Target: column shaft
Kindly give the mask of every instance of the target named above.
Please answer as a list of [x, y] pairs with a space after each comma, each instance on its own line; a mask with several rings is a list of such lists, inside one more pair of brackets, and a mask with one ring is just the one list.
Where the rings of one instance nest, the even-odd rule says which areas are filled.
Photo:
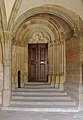
[[4, 72], [4, 76], [3, 89], [3, 101], [2, 102], [3, 106], [9, 106], [10, 105], [11, 91], [11, 34], [8, 32], [4, 32], [5, 38], [4, 36], [5, 40], [4, 47], [3, 60], [4, 70], [3, 68]]

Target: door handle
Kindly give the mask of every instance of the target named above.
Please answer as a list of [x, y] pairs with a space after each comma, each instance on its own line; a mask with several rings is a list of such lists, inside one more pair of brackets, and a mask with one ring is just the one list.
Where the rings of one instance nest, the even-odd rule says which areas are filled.
[[45, 62], [42, 61], [39, 63], [43, 64]]

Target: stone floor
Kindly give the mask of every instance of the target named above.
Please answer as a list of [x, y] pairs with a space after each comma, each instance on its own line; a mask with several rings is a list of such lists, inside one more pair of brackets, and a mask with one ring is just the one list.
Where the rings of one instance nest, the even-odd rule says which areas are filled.
[[0, 109], [0, 120], [83, 120], [83, 112], [75, 113], [45, 113], [41, 112], [43, 113], [37, 112], [17, 112], [5, 111], [1, 111]]

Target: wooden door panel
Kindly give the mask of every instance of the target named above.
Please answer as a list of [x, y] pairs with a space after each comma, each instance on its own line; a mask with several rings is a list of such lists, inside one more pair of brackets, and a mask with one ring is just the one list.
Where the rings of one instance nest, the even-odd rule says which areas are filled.
[[45, 47], [41, 45], [39, 46], [40, 52], [40, 61], [45, 61], [46, 56], [44, 55], [46, 55], [45, 52]]
[[30, 61], [33, 62], [31, 61], [36, 61], [37, 57], [36, 55], [37, 53], [37, 45], [31, 45], [31, 47], [29, 46], [30, 51], [29, 49], [30, 55]]
[[45, 65], [44, 64], [40, 64], [40, 80], [44, 80], [45, 78], [46, 73], [45, 69]]
[[29, 44], [28, 50], [29, 52], [28, 51], [29, 57], [29, 71], [28, 69], [29, 73], [29, 83], [30, 81], [35, 82], [47, 82], [47, 46], [49, 45], [45, 44]]
[[32, 65], [31, 63], [30, 72], [30, 79], [35, 80], [36, 78], [36, 65], [34, 64]]
[[29, 44], [28, 49], [29, 60], [28, 58], [29, 66], [29, 70], [28, 68], [29, 74], [29, 78], [28, 76], [29, 82], [33, 82], [34, 80], [34, 83], [37, 79], [37, 61], [36, 63], [37, 59], [37, 45], [33, 45], [35, 44], [31, 45], [33, 44]]
[[47, 82], [47, 44], [39, 44], [38, 48], [39, 50], [39, 66], [38, 64], [39, 70], [39, 78], [38, 76], [39, 81], [43, 81]]

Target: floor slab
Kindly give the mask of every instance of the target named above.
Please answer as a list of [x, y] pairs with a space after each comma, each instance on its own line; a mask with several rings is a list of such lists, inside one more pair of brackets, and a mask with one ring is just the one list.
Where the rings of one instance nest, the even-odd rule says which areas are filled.
[[83, 112], [73, 113], [51, 113], [47, 112], [49, 113], [39, 112], [19, 112], [5, 111], [1, 111], [0, 109], [0, 120], [83, 120]]

